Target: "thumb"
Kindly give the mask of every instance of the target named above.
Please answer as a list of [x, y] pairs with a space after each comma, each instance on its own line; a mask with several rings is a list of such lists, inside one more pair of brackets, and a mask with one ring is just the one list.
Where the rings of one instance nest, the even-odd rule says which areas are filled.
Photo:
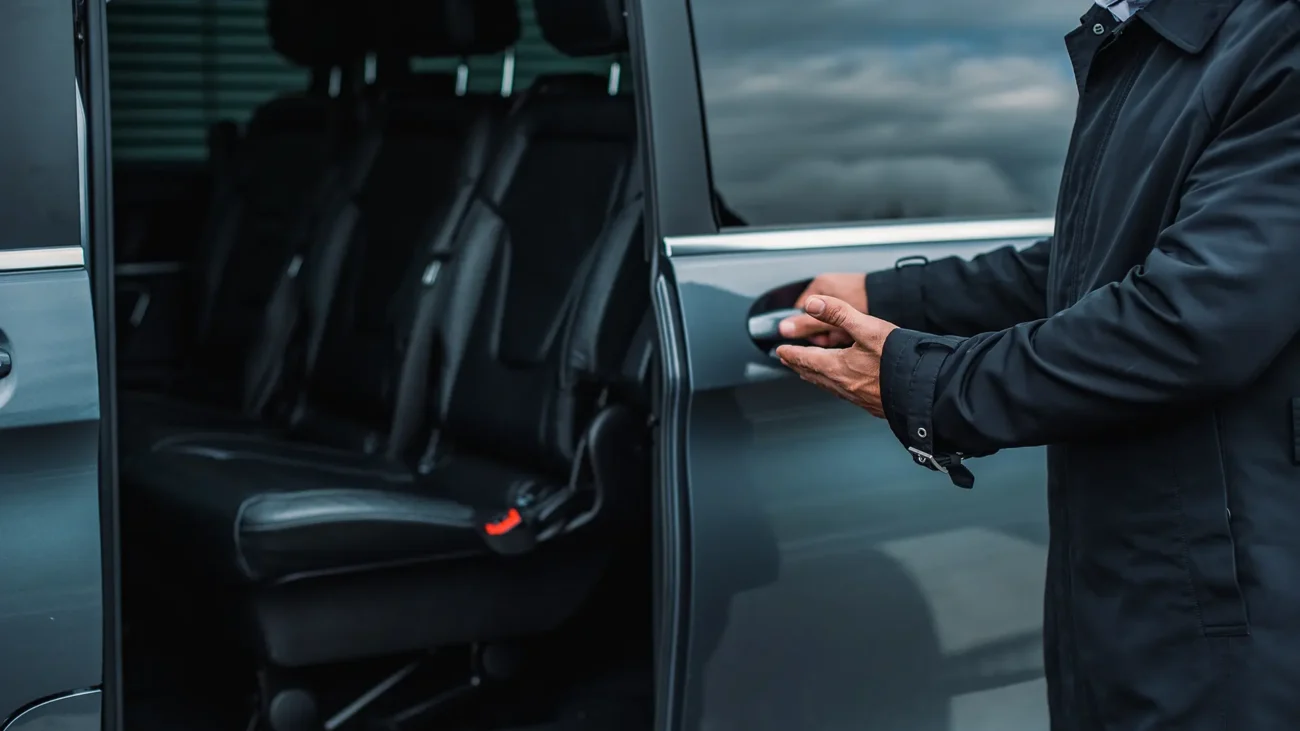
[[880, 338], [880, 328], [876, 326], [880, 321], [859, 311], [840, 299], [823, 295], [817, 295], [809, 298], [804, 307], [807, 314], [822, 322], [845, 331], [858, 343], [869, 343]]
[[810, 336], [828, 331], [830, 328], [810, 315], [802, 314], [793, 315], [782, 321], [779, 325], [779, 332], [783, 337], [793, 339], [806, 338]]

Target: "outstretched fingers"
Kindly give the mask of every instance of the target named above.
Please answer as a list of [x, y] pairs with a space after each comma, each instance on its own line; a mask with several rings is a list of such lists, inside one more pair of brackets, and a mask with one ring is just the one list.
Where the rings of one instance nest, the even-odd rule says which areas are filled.
[[835, 363], [836, 351], [817, 347], [789, 345], [778, 346], [776, 353], [785, 365], [801, 373], [827, 373]]

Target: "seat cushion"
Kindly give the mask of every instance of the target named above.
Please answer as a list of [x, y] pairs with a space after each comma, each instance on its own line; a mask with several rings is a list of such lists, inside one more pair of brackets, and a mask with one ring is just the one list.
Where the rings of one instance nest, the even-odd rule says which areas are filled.
[[402, 464], [385, 459], [371, 451], [358, 450], [303, 441], [291, 441], [288, 435], [268, 430], [243, 432], [215, 430], [177, 431], [153, 442], [152, 451], [188, 455], [205, 458], [214, 462], [238, 462], [261, 463], [293, 469], [301, 467], [311, 472], [326, 472], [336, 476], [355, 475], [392, 482], [411, 482], [414, 474]]
[[157, 443], [186, 433], [216, 431], [239, 433], [270, 433], [274, 430], [268, 425], [260, 423], [233, 409], [224, 409], [215, 405], [162, 394], [124, 391], [118, 396], [118, 445], [124, 464], [141, 453], [150, 451]]
[[521, 557], [491, 554], [477, 530], [481, 513], [501, 509], [514, 486], [538, 481], [536, 477], [486, 460], [463, 456], [445, 458], [430, 476], [415, 476], [381, 460], [304, 445], [281, 444], [232, 436], [226, 446], [242, 449], [242, 457], [212, 449], [189, 451], [184, 444], [142, 455], [124, 476], [135, 513], [145, 518], [133, 531], [134, 545], [150, 544], [151, 576], [191, 588], [168, 597], [169, 606], [232, 624], [239, 642], [250, 642], [267, 663], [284, 667], [299, 667], [460, 643], [530, 636], [554, 629], [584, 601], [612, 559], [608, 547], [562, 540]]
[[232, 580], [247, 582], [282, 580], [304, 574], [350, 570], [378, 564], [443, 557], [485, 550], [476, 533], [473, 509], [422, 491], [423, 485], [395, 480], [393, 467], [376, 460], [371, 475], [359, 469], [361, 457], [341, 454], [333, 461], [323, 452], [316, 453], [314, 466], [287, 452], [293, 466], [256, 459], [215, 459], [208, 455], [174, 451], [157, 451], [134, 460], [125, 478], [133, 492], [137, 514], [146, 514], [158, 550], [178, 552], [197, 564], [196, 569]]
[[503, 509], [516, 486], [537, 481], [537, 477], [491, 462], [463, 456], [444, 460], [432, 475], [418, 478], [394, 462], [306, 445], [227, 434], [225, 450], [213, 447], [216, 438], [192, 445], [181, 443], [137, 457], [123, 474], [132, 494], [134, 513], [144, 516], [157, 550], [183, 555], [197, 564], [194, 568], [240, 582], [275, 582], [324, 573], [356, 571], [388, 564], [445, 559], [489, 552], [476, 530], [482, 514]]

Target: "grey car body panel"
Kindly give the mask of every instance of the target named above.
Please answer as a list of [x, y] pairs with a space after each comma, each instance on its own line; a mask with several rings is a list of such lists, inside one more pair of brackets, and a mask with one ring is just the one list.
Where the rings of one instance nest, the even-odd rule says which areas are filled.
[[0, 273], [0, 341], [13, 356], [13, 373], [0, 381], [0, 657], [0, 713], [10, 715], [33, 700], [100, 683], [102, 664], [102, 616], [98, 468], [98, 386], [88, 279], [84, 269], [44, 272]]
[[0, 658], [0, 728], [100, 728], [99, 693], [85, 693], [101, 684], [104, 656], [99, 474], [99, 390], [95, 328], [88, 275], [83, 265], [79, 146], [75, 86], [73, 3], [15, 0], [0, 4], [0, 24], [6, 40], [0, 47], [0, 95], [4, 111], [0, 113], [0, 345], [12, 354], [12, 372], [0, 380]]
[[[1038, 731], [1048, 726], [1041, 651], [1042, 589], [1046, 556], [1045, 455], [1039, 449], [1010, 451], [973, 462], [977, 485], [969, 492], [914, 464], [885, 424], [795, 378], [750, 339], [748, 322], [761, 298], [824, 272], [872, 271], [911, 257], [966, 256], [1047, 233], [1050, 222], [1026, 220], [954, 223], [892, 221], [864, 226], [719, 229], [715, 216], [688, 0], [631, 0], [635, 72], [651, 105], [639, 111], [649, 147], [647, 229], [658, 246], [653, 287], [663, 366], [656, 516], [660, 727], [668, 731], [837, 731], [841, 729]], [[789, 307], [776, 296], [764, 305]]]
[[1046, 551], [1045, 462], [1042, 450], [1009, 451], [974, 463], [976, 490], [958, 490], [944, 476], [916, 467], [884, 423], [796, 379], [750, 339], [747, 324], [754, 303], [768, 292], [826, 271], [868, 271], [892, 266], [903, 257], [969, 255], [1007, 242], [961, 242], [673, 257], [670, 267], [676, 278], [691, 391], [685, 427], [688, 497], [686, 515], [690, 643], [685, 664], [684, 728], [767, 730], [865, 728], [910, 730], [960, 728], [983, 721], [1005, 731], [1031, 731], [1047, 727], [1041, 658], [1041, 594]]

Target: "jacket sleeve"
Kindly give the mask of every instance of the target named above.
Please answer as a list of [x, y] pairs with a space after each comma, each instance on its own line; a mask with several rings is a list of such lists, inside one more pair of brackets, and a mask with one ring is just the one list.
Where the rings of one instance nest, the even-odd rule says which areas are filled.
[[1189, 171], [1176, 220], [1160, 233], [1149, 257], [1120, 281], [1091, 292], [1072, 307], [1048, 318], [965, 339], [936, 337], [901, 329], [888, 336], [882, 358], [882, 393], [887, 419], [906, 447], [928, 453], [986, 454], [1001, 448], [1057, 443], [1092, 437], [1138, 419], [1167, 418], [1171, 411], [1219, 399], [1249, 386], [1300, 332], [1300, 129], [1300, 76], [1293, 51], [1286, 64], [1271, 67], [1268, 90], [1252, 90], [1249, 103], [1226, 121]]
[[935, 334], [968, 336], [1001, 329], [1044, 317], [1046, 312], [1046, 279], [1051, 246], [1050, 237], [1023, 250], [1008, 246], [978, 256], [968, 261], [958, 257], [949, 257], [921, 265], [906, 266], [867, 274], [866, 282], [870, 314], [900, 326]]

